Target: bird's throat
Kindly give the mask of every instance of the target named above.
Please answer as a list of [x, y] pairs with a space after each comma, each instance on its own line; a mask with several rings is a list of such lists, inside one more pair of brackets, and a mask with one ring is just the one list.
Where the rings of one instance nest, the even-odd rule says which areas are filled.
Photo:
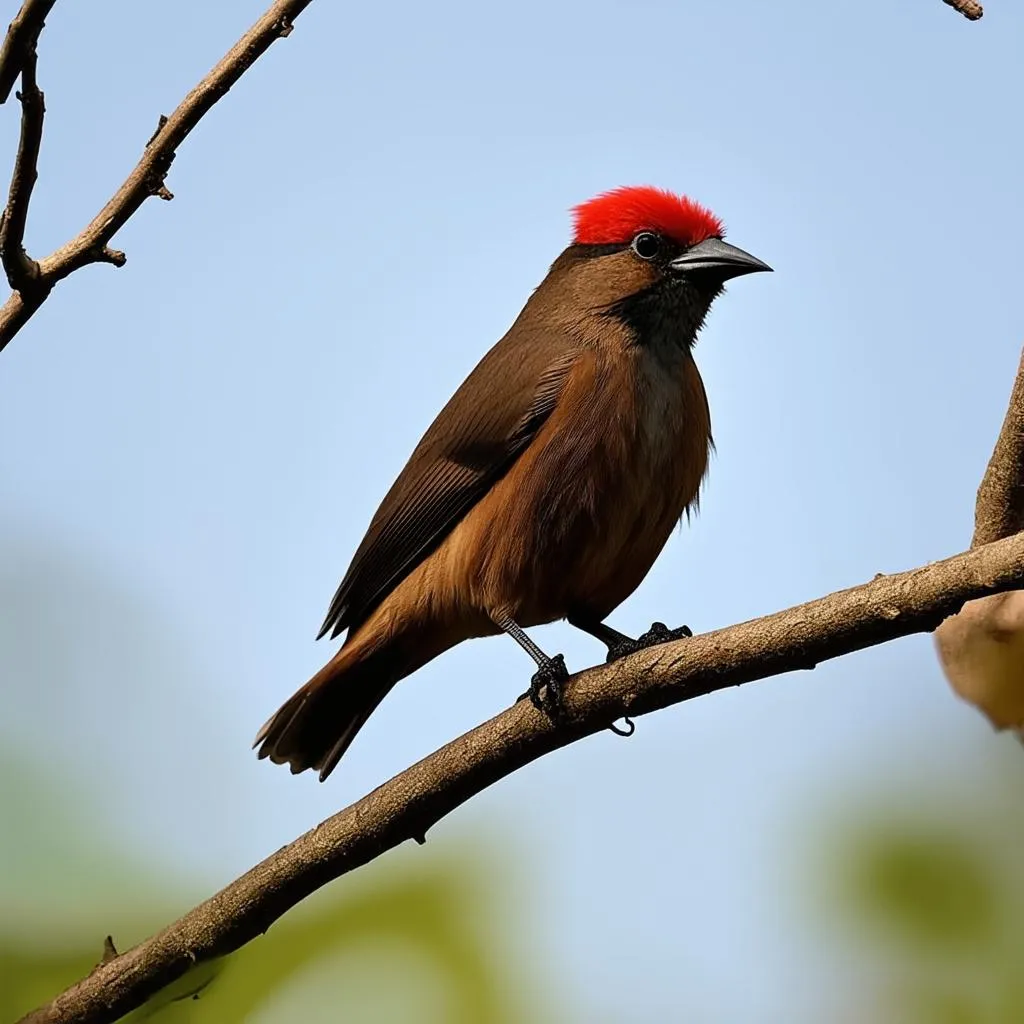
[[693, 347], [713, 299], [721, 290], [720, 286], [713, 294], [679, 279], [667, 279], [652, 287], [619, 300], [609, 312], [628, 329], [638, 345], [654, 349], [688, 350]]

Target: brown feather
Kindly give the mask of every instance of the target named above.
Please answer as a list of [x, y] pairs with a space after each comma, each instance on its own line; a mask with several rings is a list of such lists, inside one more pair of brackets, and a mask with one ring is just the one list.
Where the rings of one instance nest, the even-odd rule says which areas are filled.
[[505, 337], [484, 357], [433, 422], [381, 504], [334, 597], [319, 636], [331, 631], [333, 636], [362, 621], [385, 596], [434, 549], [530, 443], [556, 404], [563, 382], [579, 349], [579, 341], [567, 332], [554, 330], [537, 315], [537, 308], [529, 303]]
[[605, 326], [606, 346], [581, 357], [565, 385], [561, 401], [532, 446], [463, 521], [437, 555], [439, 562], [449, 557], [457, 563], [449, 572], [455, 589], [469, 588], [474, 606], [486, 609], [492, 618], [510, 617], [523, 626], [583, 613], [601, 620], [628, 597], [644, 578], [682, 515], [696, 500], [708, 463], [710, 424], [706, 395], [690, 352], [679, 350], [666, 367], [657, 355], [631, 343], [625, 329]]
[[626, 252], [596, 253], [572, 245], [558, 259], [509, 332], [476, 367], [431, 426], [377, 512], [332, 603], [323, 631], [350, 630], [339, 653], [269, 720], [257, 737], [260, 756], [290, 764], [294, 772], [313, 766], [325, 779], [379, 702], [397, 681], [460, 641], [501, 631], [495, 623], [508, 617], [527, 626], [574, 615], [600, 621], [632, 593], [646, 575], [682, 515], [696, 504], [712, 444], [708, 402], [690, 347], [713, 296], [681, 291], [654, 317], [643, 338], [615, 309], [625, 296], [645, 296], [657, 283], [656, 273]]

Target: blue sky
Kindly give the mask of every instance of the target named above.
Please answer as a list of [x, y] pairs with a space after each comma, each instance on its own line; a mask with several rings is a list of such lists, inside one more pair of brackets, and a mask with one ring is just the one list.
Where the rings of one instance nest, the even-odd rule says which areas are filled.
[[[485, 350], [503, 333], [568, 239], [570, 206], [616, 184], [650, 183], [689, 193], [725, 218], [730, 240], [769, 262], [776, 272], [737, 281], [715, 307], [698, 346], [718, 444], [699, 518], [673, 538], [642, 588], [611, 620], [628, 633], [659, 619], [705, 631], [958, 551], [969, 542], [975, 490], [999, 426], [1024, 333], [1020, 280], [1020, 47], [1024, 10], [992, 0], [982, 23], [969, 24], [936, 0], [904, 5], [656, 2], [313, 5], [183, 144], [168, 180], [174, 203], [149, 202], [116, 239], [128, 266], [87, 268], [64, 283], [0, 359], [0, 520], [9, 576], [24, 579], [26, 597], [7, 650], [50, 672], [55, 686], [19, 687], [0, 646], [0, 730], [59, 779], [73, 778], [132, 847], [219, 885], [318, 820], [510, 702], [523, 688], [531, 664], [503, 638], [466, 644], [398, 686], [325, 787], [257, 762], [248, 749], [256, 728], [333, 650], [312, 638], [373, 510], [430, 419]], [[630, 742], [603, 735], [543, 760], [486, 793], [436, 831], [490, 829], [510, 839], [535, 885], [528, 915], [558, 977], [593, 1019], [663, 1021], [682, 991], [716, 1020], [791, 1021], [803, 938], [777, 935], [792, 815], [869, 774], [900, 778], [992, 744], [984, 722], [948, 694], [926, 637], [915, 637], [803, 673], [722, 693], [640, 721]], [[155, 126], [259, 13], [242, 0], [163, 7], [109, 0], [100, 16], [79, 4], [55, 8], [40, 45], [39, 77], [47, 99], [46, 140], [26, 243], [35, 256], [51, 251], [91, 218], [130, 169]], [[577, 668], [598, 660], [603, 648], [561, 625], [536, 634]], [[87, 666], [74, 693], [57, 689], [61, 658]], [[1, 111], [2, 152], [13, 152], [17, 111]], [[167, 634], [136, 628], [143, 605], [167, 625]], [[106, 580], [101, 602], [84, 579]]]

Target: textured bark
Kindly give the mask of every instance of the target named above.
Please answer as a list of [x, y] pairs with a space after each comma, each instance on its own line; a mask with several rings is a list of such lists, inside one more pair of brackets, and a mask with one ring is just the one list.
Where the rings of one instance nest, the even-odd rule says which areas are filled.
[[975, 512], [975, 527], [971, 545], [975, 546], [1005, 537], [1024, 529], [1024, 350], [1021, 358], [1001, 430], [978, 491]]
[[24, 235], [32, 192], [37, 178], [37, 164], [42, 135], [44, 111], [44, 98], [36, 83], [36, 56], [34, 50], [26, 57], [22, 70], [22, 89], [18, 96], [22, 109], [20, 140], [9, 192], [8, 202], [0, 218], [0, 258], [10, 286], [23, 294], [28, 294], [39, 286], [39, 265], [26, 254], [24, 246]]
[[968, 19], [973, 21], [982, 18], [983, 14], [983, 6], [975, 0], [943, 0], [943, 2], [958, 11]]
[[56, 0], [25, 0], [9, 27], [0, 51], [0, 104], [6, 102], [16, 80], [23, 70], [26, 62], [35, 51], [35, 46], [47, 16]]

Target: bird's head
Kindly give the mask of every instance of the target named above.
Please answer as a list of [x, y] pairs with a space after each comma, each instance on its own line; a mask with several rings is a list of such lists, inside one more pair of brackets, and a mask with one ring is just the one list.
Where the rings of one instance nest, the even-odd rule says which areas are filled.
[[714, 298], [721, 293], [725, 281], [741, 275], [772, 270], [764, 262], [723, 240], [724, 226], [719, 218], [690, 198], [648, 186], [617, 188], [574, 207], [575, 227], [573, 241], [552, 268], [579, 305], [618, 317], [644, 337], [651, 332], [668, 332], [691, 344]]

